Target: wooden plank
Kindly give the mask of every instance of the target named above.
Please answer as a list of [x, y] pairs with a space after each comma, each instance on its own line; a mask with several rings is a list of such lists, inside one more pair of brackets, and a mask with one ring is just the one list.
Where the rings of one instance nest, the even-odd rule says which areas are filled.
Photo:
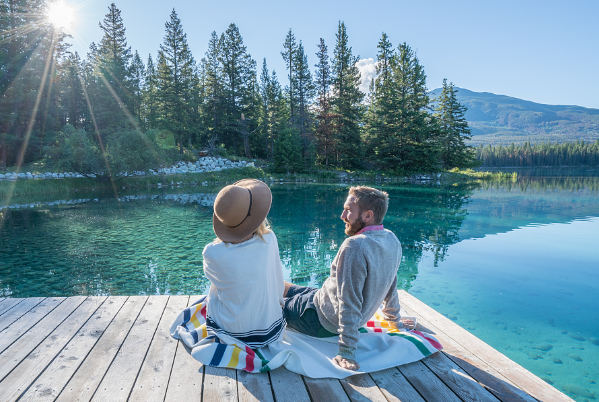
[[56, 401], [89, 401], [92, 397], [110, 365], [146, 302], [148, 298], [147, 296], [136, 296], [129, 297], [113, 320], [80, 366], [59, 395]]
[[238, 399], [236, 377], [236, 370], [229, 368], [220, 368], [209, 366], [204, 366], [204, 374], [203, 397], [203, 401], [226, 401], [237, 402]]
[[[60, 298], [47, 298], [39, 304], [15, 321], [8, 327], [3, 330], [0, 334], [0, 352], [3, 351], [46, 316], [67, 299], [62, 297]], [[77, 306], [72, 306], [71, 311], [75, 309]], [[66, 311], [61, 314], [68, 315]]]
[[177, 340], [170, 336], [170, 327], [177, 316], [188, 304], [189, 296], [171, 296], [164, 311], [161, 319], [138, 376], [129, 399], [133, 401], [163, 401], [166, 393], [169, 379], [177, 347]]
[[302, 378], [299, 374], [290, 371], [283, 367], [280, 367], [269, 372], [269, 374], [274, 395], [277, 402], [304, 402], [310, 400], [310, 396]]
[[34, 307], [45, 299], [44, 297], [36, 297], [32, 298], [28, 298], [26, 299], [9, 310], [4, 314], [0, 316], [0, 331], [4, 330], [9, 326], [15, 321], [25, 314]]
[[20, 303], [26, 299], [22, 298], [7, 298], [1, 303], [0, 304], [0, 317], [12, 308]]
[[138, 374], [169, 298], [169, 296], [150, 296], [128, 335], [97, 389], [92, 399], [94, 401], [117, 401], [126, 400], [130, 393]]
[[460, 402], [460, 399], [433, 373], [420, 361], [415, 362], [400, 366], [397, 367], [406, 378], [423, 397], [428, 402], [440, 401], [445, 402]]
[[388, 369], [376, 372], [370, 373], [370, 375], [387, 399], [389, 402], [426, 402], [415, 389], [407, 380], [400, 371], [395, 368]]
[[268, 373], [248, 373], [242, 370], [237, 370], [237, 376], [238, 398], [239, 402], [274, 402], [270, 379]]
[[498, 402], [498, 399], [477, 382], [452, 361], [444, 353], [435, 353], [422, 361], [425, 365], [443, 381], [455, 394], [459, 396], [461, 400], [468, 402]]
[[436, 338], [440, 341], [444, 348], [443, 353], [489, 391], [493, 393], [498, 399], [504, 402], [537, 402], [537, 400], [520, 389], [487, 364], [461, 346], [435, 326], [429, 322], [405, 304], [402, 304], [402, 308], [410, 315], [418, 317], [419, 325], [419, 329], [427, 332], [434, 333]]
[[0, 355], [0, 380], [4, 379], [12, 370], [52, 332], [86, 300], [86, 297], [78, 296], [77, 297], [69, 298], [53, 310], [35, 325], [26, 331], [22, 336], [3, 351]]
[[329, 378], [315, 379], [304, 377], [304, 380], [312, 401], [317, 402], [342, 401], [349, 401], [349, 399], [343, 388], [338, 380]]
[[53, 401], [61, 391], [101, 336], [127, 299], [126, 296], [109, 297], [102, 305], [77, 333], [45, 370], [31, 385], [21, 398], [21, 400], [34, 401]]
[[8, 402], [17, 400], [28, 388], [31, 382], [41, 374], [52, 361], [75, 336], [75, 335], [98, 309], [106, 299], [106, 297], [89, 297], [51, 333], [17, 366], [3, 380], [0, 384], [0, 400]]
[[[178, 402], [184, 400], [189, 399], [190, 395], [198, 396], [202, 396], [202, 390], [204, 370], [202, 364], [191, 356], [190, 349], [185, 346], [183, 342], [177, 342], [176, 352], [168, 384], [165, 402]], [[190, 296], [187, 303], [187, 306], [197, 300], [199, 297]]]
[[386, 402], [387, 400], [372, 378], [367, 374], [358, 374], [339, 380], [351, 402], [364, 402], [371, 401]]
[[202, 394], [202, 390], [204, 370], [204, 366], [198, 361], [193, 358], [182, 342], [178, 342], [176, 353], [169, 379], [165, 402], [178, 402], [189, 399], [192, 395], [194, 399], [198, 399]]
[[517, 386], [538, 400], [549, 400], [557, 402], [562, 401], [571, 401], [573, 400], [524, 368], [511, 360], [478, 338], [440, 314], [416, 298], [403, 291], [398, 291], [400, 302], [408, 305], [413, 310], [417, 311], [421, 316], [441, 330], [464, 348], [478, 357]]

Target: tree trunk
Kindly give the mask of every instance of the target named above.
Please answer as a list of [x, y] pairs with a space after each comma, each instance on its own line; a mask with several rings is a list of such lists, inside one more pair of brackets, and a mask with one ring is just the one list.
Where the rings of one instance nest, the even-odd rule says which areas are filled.
[[250, 147], [249, 136], [249, 134], [245, 133], [244, 132], [243, 138], [244, 142], [245, 154], [246, 158], [252, 158]]
[[6, 141], [5, 134], [0, 134], [0, 168], [2, 169], [6, 169]]

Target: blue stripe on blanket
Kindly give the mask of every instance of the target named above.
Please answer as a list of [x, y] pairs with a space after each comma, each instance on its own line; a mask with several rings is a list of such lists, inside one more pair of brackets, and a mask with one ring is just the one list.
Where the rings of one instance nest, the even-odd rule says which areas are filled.
[[200, 337], [198, 333], [198, 329], [194, 329], [190, 331], [189, 331], [193, 338], [194, 342], [194, 344], [198, 343]]
[[183, 323], [179, 325], [185, 326], [184, 325], [190, 321], [191, 317], [191, 315], [190, 308], [185, 308], [183, 312]]
[[221, 361], [225, 351], [227, 349], [227, 345], [219, 343], [211, 361], [209, 364], [211, 366], [218, 367]]

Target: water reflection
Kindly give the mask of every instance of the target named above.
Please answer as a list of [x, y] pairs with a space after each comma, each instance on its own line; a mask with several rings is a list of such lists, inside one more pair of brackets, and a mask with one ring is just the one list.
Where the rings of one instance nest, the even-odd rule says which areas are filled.
[[[201, 251], [206, 244], [214, 239], [212, 228], [212, 203], [219, 188], [190, 188], [148, 189], [120, 194], [118, 200], [97, 194], [82, 194], [76, 199], [48, 198], [44, 200], [13, 199], [11, 206], [0, 211], [0, 295], [17, 297], [92, 294], [195, 294], [203, 292], [207, 285], [202, 269]], [[460, 184], [443, 186], [407, 184], [382, 186], [390, 195], [390, 205], [384, 226], [395, 232], [402, 243], [403, 259], [399, 273], [399, 287], [410, 290], [423, 258], [432, 258], [435, 267], [447, 258], [450, 246], [466, 239], [479, 238], [530, 225], [567, 222], [599, 214], [599, 203], [596, 191], [596, 178], [591, 177], [545, 179], [524, 178], [517, 182]], [[269, 216], [278, 239], [286, 277], [296, 283], [319, 287], [328, 276], [331, 263], [344, 239], [344, 224], [339, 218], [349, 185], [307, 185], [280, 184], [272, 186], [274, 201]]]

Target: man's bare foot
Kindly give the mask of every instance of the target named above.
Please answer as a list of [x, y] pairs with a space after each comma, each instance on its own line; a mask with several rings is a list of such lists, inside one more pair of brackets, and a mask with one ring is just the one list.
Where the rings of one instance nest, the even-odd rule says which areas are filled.
[[355, 360], [347, 359], [343, 357], [338, 355], [333, 360], [336, 364], [342, 368], [350, 370], [358, 370], [360, 366], [359, 365]]
[[292, 285], [292, 284], [286, 281], [284, 281], [284, 286], [285, 286], [284, 290], [284, 294], [283, 297], [286, 297], [289, 290]]

